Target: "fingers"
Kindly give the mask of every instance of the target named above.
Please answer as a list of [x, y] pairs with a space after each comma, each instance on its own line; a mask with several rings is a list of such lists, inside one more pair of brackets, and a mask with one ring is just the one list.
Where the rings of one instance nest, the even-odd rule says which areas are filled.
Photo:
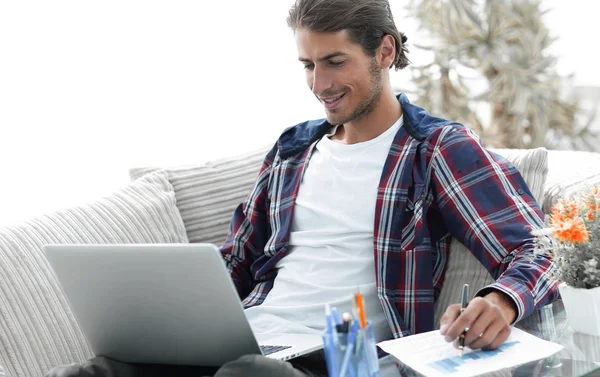
[[508, 325], [504, 326], [502, 326], [500, 331], [498, 333], [495, 340], [493, 341], [487, 346], [481, 347], [486, 350], [491, 350], [496, 349], [506, 341], [509, 336], [511, 332], [511, 327]]
[[502, 321], [498, 320], [493, 320], [484, 330], [479, 330], [475, 333], [471, 334], [468, 344], [466, 344], [469, 348], [474, 349], [481, 349], [489, 346], [493, 344], [504, 325]]
[[482, 298], [475, 298], [470, 302], [468, 307], [460, 314], [460, 305], [453, 305], [448, 308], [442, 319], [442, 326], [445, 328], [439, 330], [448, 342], [454, 342], [456, 347], [458, 344], [457, 338], [466, 330], [464, 345], [472, 349], [496, 349], [508, 338], [511, 329], [499, 306], [493, 304]]
[[474, 322], [469, 326], [469, 330], [466, 332], [464, 345], [468, 347], [475, 348], [470, 345], [476, 341], [481, 340], [484, 336], [488, 338], [490, 330], [490, 325], [497, 321], [496, 313], [492, 310], [483, 310]]
[[440, 333], [445, 336], [450, 325], [457, 319], [460, 314], [461, 305], [457, 304], [449, 306], [446, 310], [440, 321]]
[[444, 334], [447, 341], [452, 341], [458, 337], [467, 328], [471, 329], [480, 315], [485, 309], [487, 305], [481, 298], [475, 298], [470, 302], [468, 307], [460, 314], [460, 305], [458, 305], [458, 316], [448, 326]]

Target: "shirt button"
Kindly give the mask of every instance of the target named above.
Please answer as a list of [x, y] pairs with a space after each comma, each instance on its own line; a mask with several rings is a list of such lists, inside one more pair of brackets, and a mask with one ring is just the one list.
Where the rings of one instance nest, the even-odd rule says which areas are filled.
[[522, 189], [518, 189], [518, 193], [521, 195], [525, 194], [524, 193], [524, 190]]

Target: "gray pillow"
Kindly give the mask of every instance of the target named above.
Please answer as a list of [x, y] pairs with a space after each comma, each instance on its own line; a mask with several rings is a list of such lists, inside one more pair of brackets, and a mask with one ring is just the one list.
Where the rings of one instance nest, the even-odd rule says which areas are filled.
[[0, 362], [10, 377], [24, 377], [41, 376], [53, 366], [82, 361], [91, 357], [92, 353], [70, 309], [63, 293], [43, 253], [43, 246], [47, 244], [140, 243], [187, 243], [184, 225], [175, 203], [174, 191], [165, 172], [156, 172], [132, 183], [111, 195], [88, 204], [65, 209], [52, 214], [35, 218], [17, 225], [0, 228]]
[[[221, 245], [225, 240], [233, 213], [236, 207], [246, 199], [255, 182], [263, 160], [271, 147], [266, 146], [248, 153], [195, 166], [165, 168], [169, 175], [169, 179], [174, 188], [178, 207], [185, 225], [188, 238], [192, 243], [205, 242]], [[164, 169], [158, 167], [130, 168], [130, 177], [134, 180], [148, 173]]]
[[580, 151], [571, 151], [551, 150], [549, 153], [549, 168], [548, 177], [545, 187], [546, 195], [543, 201], [543, 208], [544, 212], [549, 214], [552, 206], [560, 199], [576, 196], [596, 185], [600, 184], [600, 153], [596, 153]]

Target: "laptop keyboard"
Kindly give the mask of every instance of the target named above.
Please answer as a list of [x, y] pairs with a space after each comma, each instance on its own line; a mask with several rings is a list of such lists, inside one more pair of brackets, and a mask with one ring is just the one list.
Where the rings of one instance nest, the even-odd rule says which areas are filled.
[[260, 345], [260, 347], [264, 356], [272, 354], [279, 351], [291, 348], [291, 346], [282, 346], [264, 345]]

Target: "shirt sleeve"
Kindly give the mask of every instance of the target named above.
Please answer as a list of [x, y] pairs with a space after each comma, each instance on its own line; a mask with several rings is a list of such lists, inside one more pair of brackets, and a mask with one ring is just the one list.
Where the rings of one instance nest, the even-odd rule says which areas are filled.
[[483, 148], [477, 136], [469, 129], [457, 126], [445, 126], [432, 144], [431, 171], [433, 199], [450, 234], [465, 245], [487, 269], [495, 279], [495, 283], [480, 290], [476, 295], [483, 296], [493, 289], [502, 291], [514, 300], [518, 312], [516, 322], [532, 313], [536, 307], [542, 306], [558, 297], [557, 282], [551, 275], [556, 267], [550, 255], [535, 255], [531, 230], [542, 228], [544, 215], [518, 170], [505, 159], [497, 157]]
[[227, 269], [241, 299], [245, 298], [253, 288], [253, 280], [251, 269], [253, 262], [264, 253], [264, 248], [269, 236], [268, 207], [268, 185], [272, 164], [277, 151], [277, 147], [273, 147], [264, 160], [255, 183], [246, 200], [237, 207], [233, 215], [226, 240], [220, 249]]

